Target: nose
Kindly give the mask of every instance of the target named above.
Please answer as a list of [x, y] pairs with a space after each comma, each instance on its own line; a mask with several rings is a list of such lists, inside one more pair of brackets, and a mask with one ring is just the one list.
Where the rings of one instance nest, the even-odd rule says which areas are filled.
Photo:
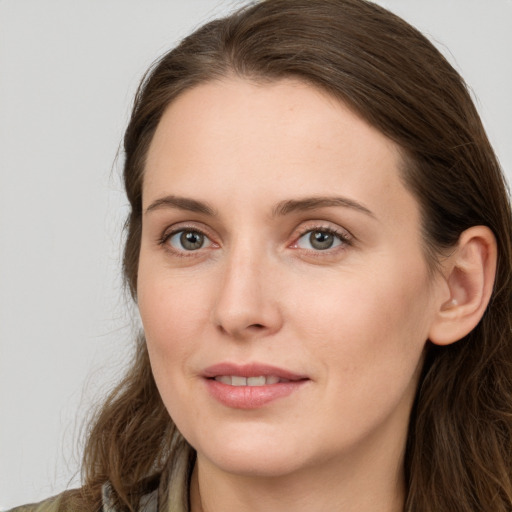
[[260, 252], [252, 251], [249, 247], [248, 250], [234, 250], [226, 261], [220, 286], [213, 309], [213, 320], [216, 326], [222, 333], [237, 339], [246, 339], [271, 335], [279, 331], [282, 326], [282, 314], [280, 305], [277, 275], [278, 269]]

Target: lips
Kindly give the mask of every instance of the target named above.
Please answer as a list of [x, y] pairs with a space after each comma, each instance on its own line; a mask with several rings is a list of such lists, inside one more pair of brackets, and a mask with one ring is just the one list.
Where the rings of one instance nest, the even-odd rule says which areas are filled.
[[210, 395], [222, 404], [228, 407], [238, 409], [256, 409], [276, 400], [288, 396], [298, 390], [310, 379], [306, 376], [273, 366], [255, 363], [247, 365], [238, 365], [230, 363], [221, 363], [207, 368], [202, 374]]
[[248, 378], [255, 377], [270, 377], [274, 376], [281, 380], [292, 381], [298, 381], [304, 379], [308, 379], [306, 375], [297, 374], [288, 370], [273, 366], [264, 364], [256, 363], [241, 365], [230, 363], [220, 363], [206, 368], [202, 373], [205, 378], [215, 378], [221, 376], [236, 376]]

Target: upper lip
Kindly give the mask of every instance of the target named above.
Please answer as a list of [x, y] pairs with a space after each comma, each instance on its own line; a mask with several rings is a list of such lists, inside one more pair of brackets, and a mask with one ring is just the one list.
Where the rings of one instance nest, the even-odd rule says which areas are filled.
[[226, 362], [222, 362], [203, 369], [202, 376], [206, 378], [214, 378], [220, 376], [239, 376], [248, 378], [250, 377], [267, 376], [275, 376], [281, 379], [293, 381], [303, 380], [308, 378], [306, 375], [298, 374], [288, 370], [274, 366], [260, 363], [241, 364], [237, 364]]

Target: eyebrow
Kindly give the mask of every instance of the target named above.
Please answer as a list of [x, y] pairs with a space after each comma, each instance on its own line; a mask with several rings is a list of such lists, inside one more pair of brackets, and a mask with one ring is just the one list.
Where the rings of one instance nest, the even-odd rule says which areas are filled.
[[296, 211], [313, 210], [328, 207], [339, 206], [354, 209], [367, 215], [373, 218], [376, 218], [373, 212], [363, 205], [351, 199], [343, 197], [336, 196], [334, 197], [313, 197], [294, 200], [288, 200], [278, 203], [273, 209], [273, 216], [283, 216]]
[[[272, 211], [272, 217], [284, 216], [297, 211], [301, 211], [312, 210], [329, 207], [344, 207], [354, 209], [375, 218], [375, 215], [365, 206], [351, 199], [337, 196], [333, 197], [311, 197], [299, 199], [294, 199], [282, 201], [275, 205]], [[188, 198], [170, 195], [157, 199], [146, 208], [145, 213], [166, 208], [170, 208], [194, 212], [213, 217], [217, 215], [216, 210], [204, 202]]]
[[169, 195], [164, 197], [157, 199], [146, 208], [145, 213], [165, 208], [171, 208], [199, 213], [209, 216], [217, 216], [216, 211], [206, 203], [192, 199], [170, 195]]

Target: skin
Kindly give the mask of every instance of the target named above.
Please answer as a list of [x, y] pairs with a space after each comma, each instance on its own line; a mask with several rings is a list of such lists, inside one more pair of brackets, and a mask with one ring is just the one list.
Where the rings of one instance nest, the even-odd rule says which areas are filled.
[[[148, 152], [143, 189], [143, 224], [138, 281], [138, 301], [155, 380], [168, 411], [198, 455], [192, 482], [191, 499], [192, 511], [400, 511], [404, 505], [403, 455], [408, 423], [425, 345], [441, 304], [451, 298], [444, 278], [430, 275], [422, 248], [419, 205], [400, 180], [400, 155], [396, 145], [340, 103], [309, 85], [291, 80], [262, 84], [231, 78], [198, 86], [182, 94], [164, 113]], [[255, 362], [276, 365], [307, 377], [308, 381], [292, 394], [251, 410], [227, 407], [210, 396], [201, 373], [206, 367], [225, 361], [241, 364]], [[203, 232], [205, 244], [196, 250], [185, 250], [179, 240], [183, 231]], [[333, 247], [321, 251], [310, 244], [309, 234], [332, 229]], [[336, 196], [345, 200], [308, 207], [300, 203], [286, 209], [283, 202]], [[175, 201], [176, 196], [206, 203], [212, 211], [192, 211], [189, 203]]]

